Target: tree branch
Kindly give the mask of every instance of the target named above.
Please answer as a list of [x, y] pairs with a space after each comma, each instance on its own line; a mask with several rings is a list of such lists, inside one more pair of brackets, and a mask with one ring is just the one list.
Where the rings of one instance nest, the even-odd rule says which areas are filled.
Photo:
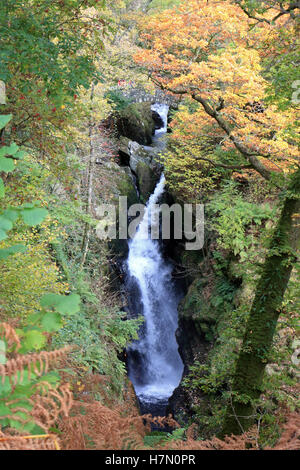
[[271, 173], [258, 159], [259, 154], [255, 154], [251, 153], [243, 143], [239, 142], [233, 134], [232, 134], [230, 126], [228, 124], [216, 110], [209, 104], [207, 100], [203, 99], [200, 95], [192, 94], [192, 98], [201, 104], [208, 115], [215, 119], [219, 125], [225, 132], [238, 150], [250, 163], [255, 170], [262, 175], [264, 179], [270, 180], [271, 176]]
[[[249, 12], [246, 7], [242, 5], [241, 0], [236, 0], [235, 4], [236, 3], [250, 19], [253, 19], [259, 22], [265, 22], [269, 24], [271, 24], [279, 19], [280, 17], [284, 15], [289, 14], [294, 18], [293, 11], [300, 8], [300, 1], [292, 2], [289, 4], [288, 8], [283, 8], [282, 6], [282, 2], [279, 2], [279, 4], [280, 12], [270, 20], [267, 19], [262, 17], [258, 17]], [[275, 8], [271, 4], [269, 9]]]
[[206, 157], [198, 156], [194, 156], [195, 160], [202, 160], [207, 162], [211, 164], [216, 167], [220, 167], [226, 169], [233, 170], [237, 171], [238, 170], [249, 169], [253, 168], [251, 164], [245, 165], [228, 165], [222, 164], [218, 162], [214, 162], [214, 161], [209, 159]]
[[162, 89], [170, 92], [174, 94], [184, 95], [185, 94], [190, 94], [193, 99], [201, 104], [207, 114], [213, 118], [218, 124], [221, 129], [223, 129], [236, 148], [249, 162], [250, 166], [260, 174], [264, 179], [269, 180], [271, 179], [271, 172], [260, 161], [257, 157], [261, 156], [266, 158], [267, 157], [259, 153], [253, 153], [241, 142], [232, 134], [232, 131], [229, 125], [225, 120], [218, 112], [224, 107], [224, 101], [221, 97], [219, 100], [219, 103], [216, 109], [211, 106], [206, 99], [205, 99], [193, 92], [193, 89], [176, 90], [162, 84], [158, 80], [151, 76], [152, 81], [156, 84]]

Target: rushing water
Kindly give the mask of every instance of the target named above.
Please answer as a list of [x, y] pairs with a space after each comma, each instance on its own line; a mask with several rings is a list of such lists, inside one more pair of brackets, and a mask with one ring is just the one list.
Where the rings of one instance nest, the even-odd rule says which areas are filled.
[[[177, 308], [179, 299], [172, 281], [172, 265], [162, 256], [161, 241], [152, 240], [150, 234], [150, 226], [151, 214], [158, 216], [157, 209], [153, 206], [158, 203], [164, 191], [165, 179], [163, 174], [149, 200], [142, 220], [132, 241], [129, 242], [129, 252], [126, 264], [127, 278], [127, 288], [133, 300], [132, 307], [135, 313], [143, 314], [145, 321], [140, 333], [140, 339], [132, 344], [128, 351], [128, 363], [129, 375], [141, 404], [142, 411], [150, 411], [159, 414], [163, 414], [169, 397], [180, 382], [183, 370], [183, 365], [179, 354], [175, 334], [178, 318]], [[154, 146], [162, 135], [166, 133], [168, 107], [164, 105], [154, 105], [153, 107], [163, 118], [165, 126], [157, 131], [154, 141]], [[156, 214], [152, 213], [156, 210]]]

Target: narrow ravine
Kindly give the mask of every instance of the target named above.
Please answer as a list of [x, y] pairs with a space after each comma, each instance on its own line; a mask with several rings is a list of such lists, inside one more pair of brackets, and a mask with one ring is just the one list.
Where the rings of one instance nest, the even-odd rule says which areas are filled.
[[[155, 206], [159, 201], [164, 192], [165, 182], [163, 173], [153, 193], [149, 198], [143, 218], [139, 225], [134, 238], [129, 243], [129, 251], [125, 268], [127, 275], [126, 289], [131, 299], [131, 308], [134, 315], [140, 314], [144, 315], [144, 323], [140, 332], [140, 339], [131, 345], [127, 352], [129, 377], [133, 383], [140, 405], [142, 412], [150, 412], [155, 415], [164, 415], [168, 400], [179, 383], [183, 372], [183, 364], [179, 354], [175, 334], [178, 324], [178, 317], [177, 308], [180, 296], [176, 290], [172, 280], [172, 274], [173, 266], [163, 257], [161, 241], [151, 239], [150, 228], [151, 216], [159, 216], [158, 210]], [[164, 142], [160, 140], [167, 130], [167, 123], [168, 105], [153, 105], [152, 109], [160, 114], [164, 122], [164, 127], [156, 131], [153, 145], [163, 148]]]

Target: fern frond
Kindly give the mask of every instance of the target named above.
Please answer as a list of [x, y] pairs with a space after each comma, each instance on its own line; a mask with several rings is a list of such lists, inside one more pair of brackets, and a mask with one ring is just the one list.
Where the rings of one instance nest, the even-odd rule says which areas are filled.
[[4, 323], [0, 323], [0, 338], [5, 338], [6, 342], [7, 342], [8, 348], [12, 348], [12, 347], [15, 343], [17, 352], [20, 348], [21, 346], [20, 340], [18, 336], [13, 327], [12, 328], [9, 324], [2, 322]]
[[32, 372], [38, 376], [41, 376], [49, 371], [49, 366], [54, 364], [63, 357], [70, 351], [70, 347], [68, 346], [61, 349], [48, 352], [44, 351], [37, 353], [23, 355], [19, 355], [15, 358], [10, 359], [4, 364], [0, 364], [0, 377], [2, 377], [2, 384], [5, 380], [5, 377], [9, 377], [14, 386], [23, 381], [25, 367], [28, 372], [28, 379], [30, 379]]
[[69, 384], [65, 384], [59, 387], [59, 389], [51, 388], [48, 383], [44, 383], [47, 392], [43, 394], [37, 394], [31, 397], [30, 402], [33, 406], [33, 410], [31, 411], [31, 415], [34, 419], [35, 423], [47, 432], [50, 427], [54, 426], [60, 416], [67, 417], [73, 404], [73, 396]]

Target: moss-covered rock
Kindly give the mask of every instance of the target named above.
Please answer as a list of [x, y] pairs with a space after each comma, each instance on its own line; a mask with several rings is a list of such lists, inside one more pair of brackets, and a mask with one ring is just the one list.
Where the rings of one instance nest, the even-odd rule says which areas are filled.
[[137, 167], [139, 162], [143, 162], [145, 164], [152, 167], [153, 161], [152, 157], [142, 146], [135, 142], [131, 141], [130, 141], [129, 145], [130, 157], [130, 167], [132, 171], [136, 174], [137, 174]]
[[[189, 288], [185, 296], [179, 304], [178, 311], [178, 328], [176, 334], [180, 354], [184, 364], [184, 377], [188, 375], [190, 367], [197, 361], [202, 364], [206, 363], [209, 352], [212, 347], [212, 342], [208, 340], [211, 326], [216, 322], [212, 312], [209, 300], [207, 300], [203, 294], [204, 283], [203, 279], [196, 278]], [[167, 413], [172, 413], [180, 424], [186, 425], [194, 412], [193, 405], [200, 400], [194, 398], [194, 392], [186, 388], [180, 383], [169, 400], [169, 404], [167, 409]], [[200, 396], [198, 389], [197, 394]]]
[[[127, 205], [128, 207], [139, 202], [139, 200], [134, 181], [131, 172], [129, 168], [118, 169], [122, 171], [115, 175], [116, 181], [115, 185], [116, 191], [114, 197], [113, 203], [116, 207], [117, 222], [119, 219], [119, 196], [127, 196]], [[127, 240], [119, 239], [118, 233], [116, 239], [110, 241], [109, 246], [112, 252], [122, 257], [126, 256], [128, 251], [128, 247]], [[118, 222], [117, 224], [117, 232], [119, 231]]]
[[120, 196], [126, 196], [127, 198], [128, 206], [130, 206], [134, 204], [139, 202], [137, 193], [134, 181], [129, 168], [124, 168], [124, 172], [122, 176], [120, 177], [118, 182], [117, 185], [118, 191]]
[[154, 123], [151, 107], [151, 103], [133, 103], [117, 113], [116, 120], [116, 126], [120, 136], [124, 136], [142, 145], [147, 145], [151, 144], [153, 135], [155, 131], [155, 121]]
[[187, 294], [179, 305], [179, 320], [188, 321], [192, 321], [196, 332], [202, 337], [207, 337], [211, 329], [211, 326], [216, 323], [216, 315], [214, 310], [212, 307], [210, 302], [203, 293], [203, 289], [206, 285], [206, 281], [202, 279], [196, 279], [189, 288]]
[[145, 203], [153, 192], [156, 185], [157, 180], [157, 176], [150, 166], [145, 162], [139, 161], [137, 165], [136, 171], [141, 201]]
[[[119, 152], [122, 156], [123, 161], [128, 164], [127, 170], [132, 172], [136, 177], [136, 181], [140, 196], [141, 202], [146, 203], [146, 202], [154, 190], [156, 184], [159, 177], [160, 169], [159, 165], [155, 161], [152, 155], [149, 154], [141, 145], [136, 142], [132, 141], [126, 137], [121, 137], [119, 140]], [[123, 192], [129, 197], [125, 188], [127, 182], [123, 180], [121, 184], [123, 188]], [[137, 202], [135, 201], [131, 203]]]

